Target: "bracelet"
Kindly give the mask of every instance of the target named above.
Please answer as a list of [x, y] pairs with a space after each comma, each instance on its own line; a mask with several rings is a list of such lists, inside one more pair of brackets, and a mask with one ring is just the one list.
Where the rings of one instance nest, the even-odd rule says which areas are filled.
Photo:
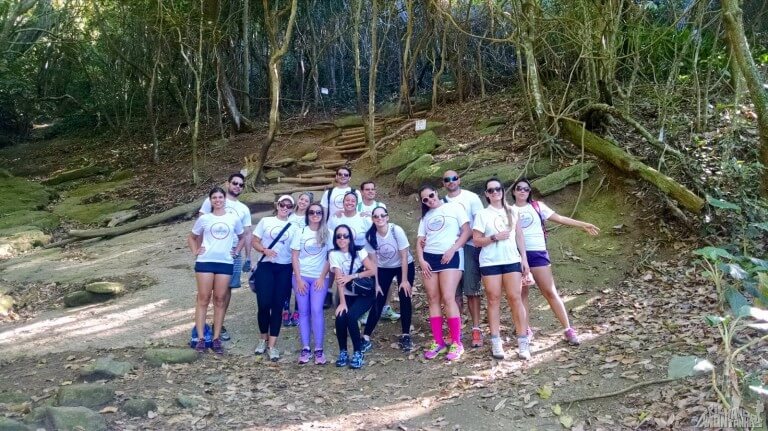
[[493, 233], [490, 237], [490, 239], [494, 242], [498, 241], [497, 240], [495, 233], [494, 235]]

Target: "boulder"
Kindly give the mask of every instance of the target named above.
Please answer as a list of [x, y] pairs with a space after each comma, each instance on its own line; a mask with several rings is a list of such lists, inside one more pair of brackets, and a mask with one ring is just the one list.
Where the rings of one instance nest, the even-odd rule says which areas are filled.
[[301, 157], [300, 160], [301, 161], [309, 162], [314, 161], [318, 159], [318, 153], [316, 152], [310, 152]]
[[504, 125], [493, 125], [495, 126], [491, 126], [481, 129], [478, 133], [483, 136], [496, 134], [503, 126]]
[[107, 426], [105, 421], [99, 413], [84, 407], [46, 407], [46, 424], [48, 429], [61, 430], [61, 431], [70, 430], [97, 431], [106, 430]]
[[168, 364], [191, 363], [197, 360], [199, 356], [193, 349], [169, 348], [154, 348], [152, 349], [147, 349], [144, 354], [144, 359], [151, 365], [160, 367], [164, 363]]
[[116, 377], [121, 377], [127, 374], [133, 369], [133, 365], [129, 362], [117, 361], [110, 357], [99, 358], [94, 362], [81, 369], [80, 372], [81, 376], [89, 380], [106, 379], [110, 379]]
[[428, 131], [415, 138], [405, 140], [392, 150], [392, 152], [382, 159], [379, 164], [379, 173], [387, 173], [398, 170], [405, 167], [412, 162], [425, 154], [429, 154], [440, 145], [440, 141], [433, 131]]
[[86, 383], [82, 384], [75, 384], [67, 386], [62, 386], [59, 390], [56, 400], [58, 406], [97, 408], [105, 405], [113, 401], [115, 394], [115, 387], [110, 384], [97, 384]]
[[157, 411], [157, 405], [154, 400], [149, 399], [141, 398], [136, 398], [127, 400], [123, 406], [123, 409], [129, 417], [146, 417], [149, 411]]
[[0, 395], [0, 404], [17, 404], [25, 402], [30, 400], [30, 396], [24, 394], [20, 392], [2, 392]]
[[65, 307], [74, 307], [96, 303], [103, 302], [109, 299], [113, 298], [113, 295], [105, 294], [98, 294], [90, 292], [84, 291], [77, 291], [66, 295], [63, 299]]
[[496, 160], [500, 157], [496, 154], [484, 152], [475, 155], [453, 157], [436, 163], [422, 164], [414, 169], [409, 171], [410, 165], [400, 173], [405, 176], [407, 170], [407, 177], [400, 183], [401, 175], [398, 174], [398, 183], [403, 191], [408, 192], [415, 192], [422, 184], [427, 184], [437, 187], [442, 187], [441, 175], [448, 170], [453, 170], [460, 173], [465, 170], [471, 167], [478, 167], [487, 162], [492, 160]]
[[535, 163], [524, 166], [503, 163], [491, 165], [476, 169], [473, 169], [462, 177], [461, 182], [462, 188], [468, 189], [477, 193], [482, 194], [483, 188], [487, 180], [493, 177], [497, 178], [503, 183], [505, 187], [511, 186], [519, 177], [526, 177], [529, 179], [534, 179], [552, 172], [556, 169], [548, 159], [539, 159]]
[[571, 184], [580, 182], [588, 178], [588, 172], [596, 166], [595, 162], [590, 161], [583, 164], [579, 163], [553, 173], [532, 182], [531, 185], [540, 195], [545, 196], [562, 189]]
[[418, 170], [422, 168], [426, 168], [434, 163], [434, 157], [430, 154], [425, 154], [420, 157], [406, 166], [406, 167], [397, 174], [396, 180], [397, 184], [402, 186], [413, 173]]
[[105, 281], [96, 282], [90, 283], [85, 286], [85, 290], [92, 293], [103, 294], [114, 294], [112, 295], [123, 293], [125, 289], [125, 287], [122, 283]]
[[30, 428], [26, 425], [22, 423], [9, 418], [4, 417], [0, 416], [0, 431], [30, 431]]

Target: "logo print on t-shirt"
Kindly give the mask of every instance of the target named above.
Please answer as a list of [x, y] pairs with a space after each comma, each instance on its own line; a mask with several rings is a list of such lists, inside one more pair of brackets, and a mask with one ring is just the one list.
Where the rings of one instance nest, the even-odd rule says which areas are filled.
[[519, 222], [521, 226], [522, 229], [525, 229], [529, 227], [533, 224], [533, 218], [530, 212], [525, 211], [521, 211], [519, 214]]
[[342, 194], [337, 194], [333, 199], [334, 206], [339, 210], [343, 209], [343, 200], [345, 196], [345, 193], [340, 193]]
[[306, 254], [314, 256], [320, 254], [324, 249], [324, 247], [318, 244], [315, 238], [310, 238], [305, 241], [304, 246], [304, 250]]
[[[269, 233], [272, 240], [274, 240], [283, 228], [285, 226], [276, 226], [271, 229]], [[287, 238], [285, 234], [285, 232], [278, 242], [282, 244], [286, 242]]]
[[210, 226], [210, 231], [211, 235], [216, 239], [220, 240], [225, 238], [229, 235], [230, 231], [230, 227], [225, 223], [220, 222], [216, 222]]
[[504, 220], [504, 219], [505, 218], [500, 215], [494, 218], [494, 227], [498, 232], [502, 232], [503, 231], [508, 230], [508, 228], [507, 224]]
[[350, 274], [349, 270], [350, 271], [351, 260], [352, 259], [348, 258], [344, 260], [341, 265], [342, 273], [346, 275], [348, 275]]
[[397, 254], [397, 250], [390, 244], [384, 244], [379, 246], [377, 253], [381, 260], [387, 261], [393, 258]]
[[426, 226], [427, 230], [432, 231], [439, 231], [443, 229], [445, 225], [445, 217], [441, 215], [432, 217], [427, 220]]

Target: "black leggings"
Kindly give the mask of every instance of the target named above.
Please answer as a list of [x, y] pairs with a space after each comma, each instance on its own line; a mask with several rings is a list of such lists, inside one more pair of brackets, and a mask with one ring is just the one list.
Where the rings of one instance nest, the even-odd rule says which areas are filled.
[[255, 283], [255, 289], [257, 301], [257, 318], [260, 333], [276, 337], [279, 335], [282, 322], [282, 311], [283, 305], [291, 290], [291, 284], [292, 264], [280, 264], [269, 262], [260, 262], [252, 276]]
[[359, 329], [358, 319], [367, 311], [372, 307], [375, 298], [371, 296], [366, 297], [345, 295], [345, 299], [347, 307], [347, 311], [336, 317], [335, 323], [336, 333], [340, 351], [347, 350], [347, 337], [348, 333], [352, 340], [354, 351], [361, 351], [361, 335]]
[[[411, 297], [405, 295], [404, 291], [399, 289], [399, 285], [402, 281], [402, 267], [395, 268], [378, 268], [378, 282], [384, 294], [376, 297], [375, 305], [371, 310], [368, 316], [365, 327], [364, 334], [370, 336], [374, 330], [380, 319], [393, 279], [397, 278], [397, 287], [400, 304], [401, 326], [403, 334], [409, 334], [412, 318], [412, 304]], [[407, 273], [407, 278], [412, 287], [415, 279], [415, 267], [413, 262], [408, 264]]]

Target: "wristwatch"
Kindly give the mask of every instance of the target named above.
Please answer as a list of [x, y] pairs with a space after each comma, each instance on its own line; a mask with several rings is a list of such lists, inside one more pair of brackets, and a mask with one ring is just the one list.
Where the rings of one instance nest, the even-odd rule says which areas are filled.
[[494, 242], [498, 241], [497, 240], [496, 235], [494, 234], [490, 236], [490, 239]]

